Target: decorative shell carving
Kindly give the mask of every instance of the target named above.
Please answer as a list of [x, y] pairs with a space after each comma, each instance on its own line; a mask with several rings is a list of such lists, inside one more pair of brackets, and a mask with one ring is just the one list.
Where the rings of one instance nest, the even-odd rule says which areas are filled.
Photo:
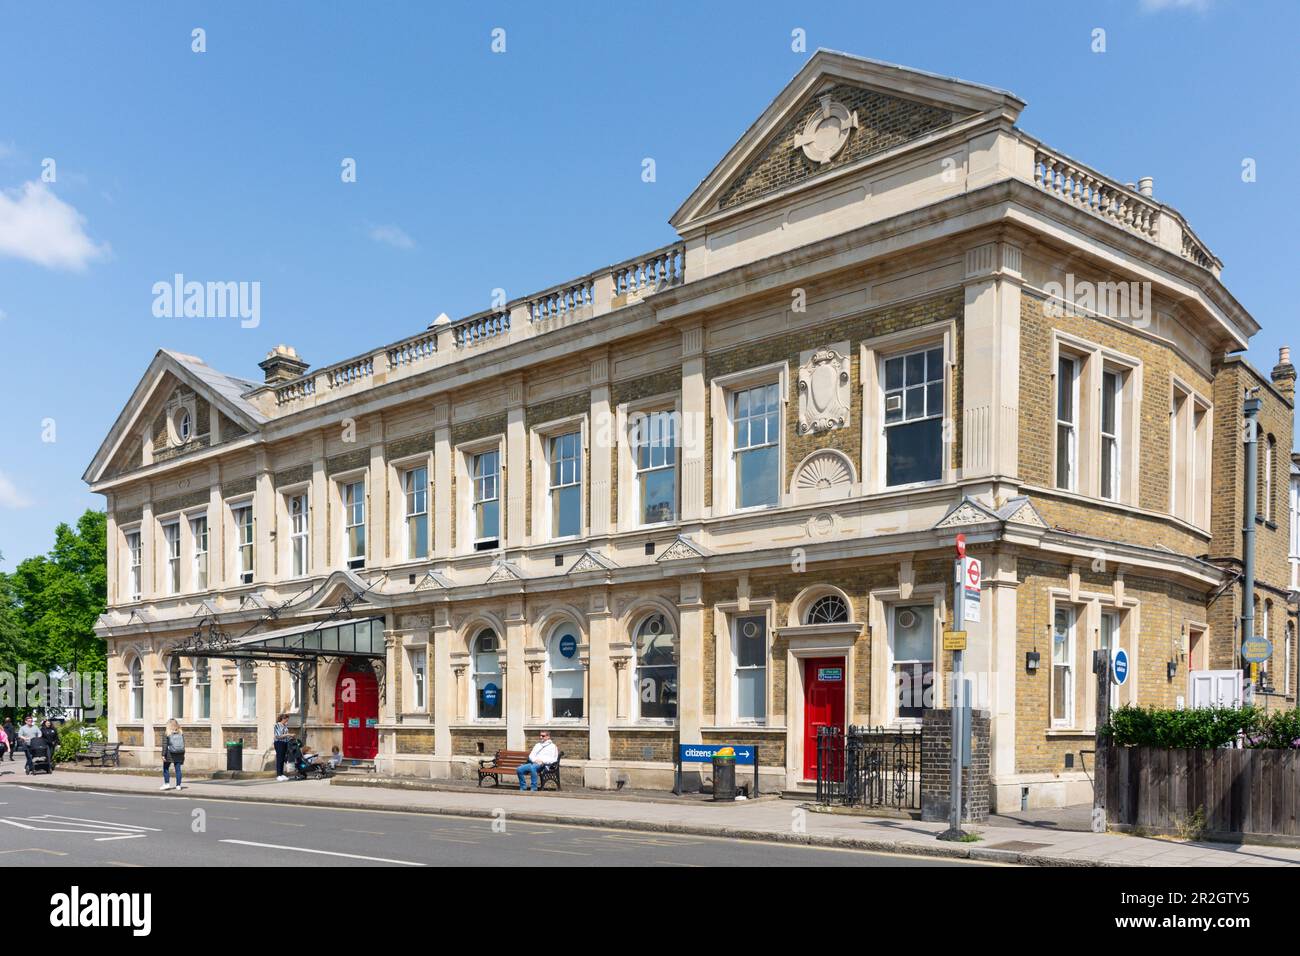
[[850, 469], [841, 456], [832, 452], [815, 454], [806, 461], [796, 477], [796, 487], [803, 489], [827, 489], [844, 484], [852, 484], [852, 475]]

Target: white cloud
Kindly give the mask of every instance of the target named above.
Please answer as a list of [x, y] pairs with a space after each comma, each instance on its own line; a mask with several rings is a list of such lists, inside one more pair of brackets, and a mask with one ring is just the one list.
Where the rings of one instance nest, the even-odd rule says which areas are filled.
[[108, 254], [108, 244], [95, 242], [85, 232], [85, 217], [72, 206], [62, 201], [44, 183], [29, 181], [20, 188], [0, 191], [0, 255], [26, 260], [50, 268], [80, 271], [90, 262]]
[[0, 472], [0, 508], [19, 509], [30, 507], [34, 502], [19, 491], [9, 478], [2, 472]]
[[395, 248], [404, 249], [414, 248], [415, 242], [404, 230], [395, 225], [381, 225], [369, 227], [369, 236], [372, 240], [390, 245]]

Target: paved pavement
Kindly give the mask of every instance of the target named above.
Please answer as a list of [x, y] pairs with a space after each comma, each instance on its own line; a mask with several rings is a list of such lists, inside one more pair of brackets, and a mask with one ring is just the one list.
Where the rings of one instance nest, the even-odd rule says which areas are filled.
[[188, 790], [172, 793], [68, 791], [11, 782], [0, 790], [0, 865], [15, 866], [391, 866], [590, 866], [721, 867], [780, 866], [853, 867], [907, 866], [985, 867], [991, 864], [789, 844], [781, 845], [705, 836], [504, 821], [393, 811], [367, 810], [204, 799]]
[[[507, 824], [534, 823], [550, 826], [581, 826], [683, 836], [720, 838], [732, 844], [744, 840], [1021, 864], [1165, 866], [1300, 866], [1300, 849], [1171, 840], [1028, 826], [1023, 821], [974, 827], [980, 838], [977, 843], [943, 844], [934, 838], [944, 826], [905, 819], [874, 818], [848, 814], [812, 812], [792, 801], [769, 798], [732, 804], [666, 800], [646, 801], [499, 790], [416, 790], [375, 786], [337, 786], [325, 781], [285, 782], [260, 780], [195, 782], [180, 794], [159, 794], [157, 778], [64, 771], [37, 778], [0, 771], [0, 800], [6, 799], [12, 785], [98, 792], [100, 801], [126, 794], [149, 797], [154, 807], [171, 806], [157, 801], [247, 801], [297, 807], [307, 806], [506, 820]], [[772, 862], [770, 844], [762, 855], [764, 864]], [[319, 846], [319, 841], [303, 841], [298, 846]]]

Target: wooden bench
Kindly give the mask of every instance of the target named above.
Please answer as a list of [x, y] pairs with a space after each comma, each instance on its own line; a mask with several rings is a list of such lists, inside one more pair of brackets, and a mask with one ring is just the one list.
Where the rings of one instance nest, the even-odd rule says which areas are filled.
[[[510, 782], [517, 782], [517, 768], [529, 762], [529, 751], [498, 750], [491, 760], [479, 760], [478, 781], [480, 787], [485, 779], [492, 778], [494, 786], [499, 786], [501, 777], [506, 776]], [[553, 764], [546, 765], [538, 771], [539, 789], [545, 789], [547, 782], [553, 782], [557, 791], [562, 789], [560, 778], [560, 766], [563, 756], [562, 750]], [[524, 778], [530, 782], [531, 777]]]
[[75, 754], [76, 761], [87, 760], [91, 766], [108, 766], [110, 762], [115, 767], [120, 766], [120, 743], [97, 742], [88, 744], [86, 750]]

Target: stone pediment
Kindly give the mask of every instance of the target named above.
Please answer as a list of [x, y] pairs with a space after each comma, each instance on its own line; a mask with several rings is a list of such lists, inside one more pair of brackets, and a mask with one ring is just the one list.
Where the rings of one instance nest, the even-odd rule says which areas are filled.
[[613, 561], [596, 551], [587, 548], [582, 553], [565, 574], [573, 574], [599, 570], [612, 570], [618, 567]]
[[498, 560], [493, 566], [486, 580], [488, 584], [497, 583], [502, 581], [523, 580], [528, 576], [515, 564], [506, 560]]
[[712, 555], [713, 552], [684, 535], [679, 535], [656, 559], [657, 563], [669, 562], [683, 560], [701, 560]]
[[430, 569], [418, 582], [415, 587], [415, 590], [430, 590], [449, 589], [454, 586], [452, 581], [444, 575]]
[[1008, 500], [998, 512], [999, 516], [1006, 522], [1010, 524], [1020, 524], [1045, 529], [1049, 527], [1027, 496], [1017, 496]]
[[781, 194], [833, 172], [925, 139], [957, 122], [982, 114], [1007, 115], [1013, 122], [1025, 104], [1010, 93], [982, 85], [827, 50], [818, 50], [671, 218], [670, 223], [680, 231], [694, 221], [742, 207], [770, 195]]
[[961, 528], [965, 526], [992, 523], [1000, 523], [1002, 519], [998, 514], [971, 497], [963, 497], [941, 520], [934, 525], [934, 530]]

